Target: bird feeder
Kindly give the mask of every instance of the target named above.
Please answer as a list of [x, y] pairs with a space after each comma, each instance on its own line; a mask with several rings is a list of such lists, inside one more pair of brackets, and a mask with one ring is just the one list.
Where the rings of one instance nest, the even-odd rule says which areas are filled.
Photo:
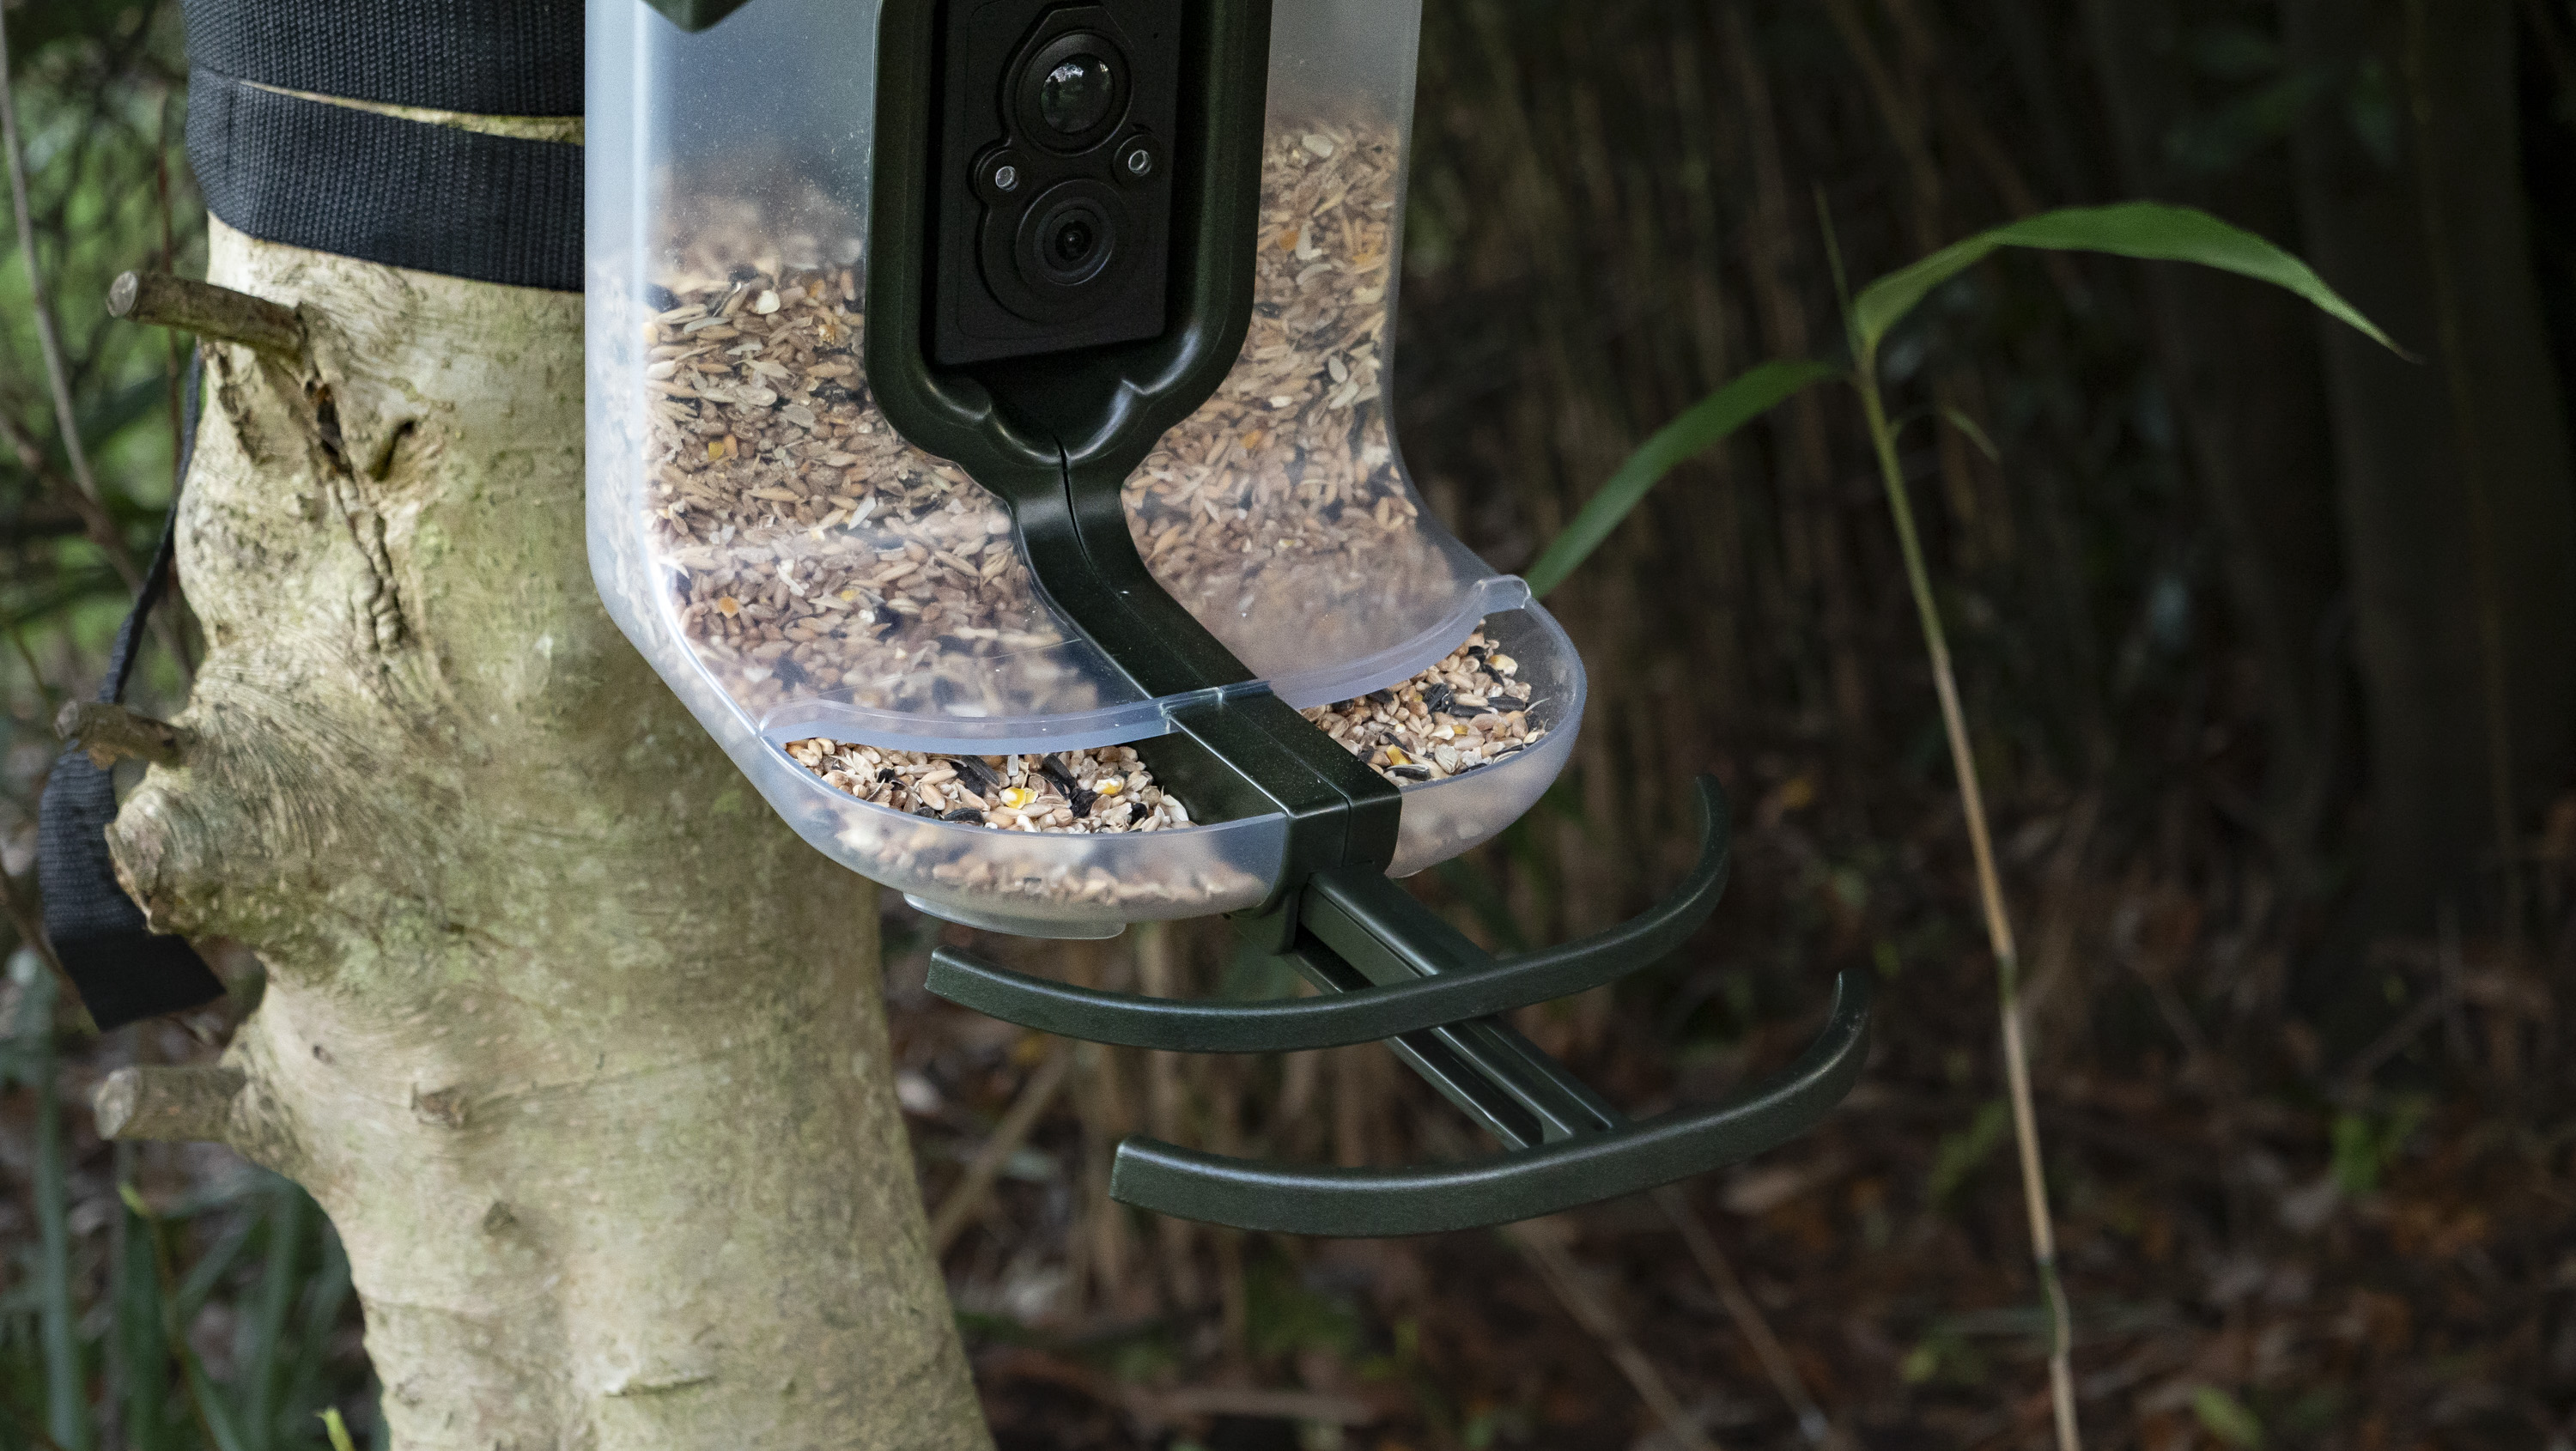
[[1491, 570], [1426, 512], [1406, 475], [1386, 406], [1419, 0], [591, 0], [587, 31], [588, 526], [595, 579], [616, 621], [768, 801], [813, 846], [943, 919], [1030, 937], [1110, 937], [1132, 922], [1222, 914], [1324, 991], [1301, 1001], [1191, 1003], [1078, 990], [943, 949], [932, 990], [1014, 1022], [1101, 1041], [1189, 1051], [1284, 1051], [1382, 1039], [1507, 1147], [1495, 1160], [1412, 1170], [1315, 1170], [1215, 1158], [1137, 1139], [1121, 1146], [1111, 1192], [1146, 1207], [1242, 1226], [1331, 1235], [1417, 1232], [1542, 1214], [1733, 1161], [1811, 1125], [1858, 1074], [1866, 987], [1847, 977], [1824, 1035], [1786, 1076], [1742, 1102], [1632, 1125], [1494, 1016], [1610, 981], [1673, 948], [1714, 909], [1726, 862], [1723, 800], [1704, 782], [1704, 847], [1693, 879], [1646, 917], [1581, 942], [1497, 963], [1392, 881], [1469, 850], [1523, 815], [1565, 766], [1585, 700], [1581, 660], [1522, 580]]

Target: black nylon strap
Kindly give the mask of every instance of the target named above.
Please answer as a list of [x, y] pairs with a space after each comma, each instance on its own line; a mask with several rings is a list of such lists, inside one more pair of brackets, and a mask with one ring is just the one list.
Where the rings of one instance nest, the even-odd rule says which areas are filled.
[[[117, 811], [112, 771], [96, 766], [76, 747], [62, 754], [48, 778], [40, 803], [38, 871], [46, 934], [71, 982], [102, 1032], [137, 1020], [198, 1006], [224, 996], [225, 987], [183, 938], [150, 932], [145, 916], [116, 880], [105, 834]], [[178, 498], [174, 495], [169, 515], [132, 610], [120, 628], [98, 699], [120, 701], [130, 678], [141, 634], [173, 575]], [[184, 395], [178, 477], [184, 481], [196, 436], [199, 369], [193, 358]]]
[[569, 116], [583, 113], [583, 6], [580, 0], [186, 0], [184, 11], [192, 64], [254, 82], [323, 95], [490, 115]]
[[254, 237], [390, 265], [509, 285], [578, 292], [582, 282], [582, 149], [579, 145], [487, 135], [276, 93], [200, 65], [191, 74], [187, 136], [189, 154], [210, 211], [234, 228]]

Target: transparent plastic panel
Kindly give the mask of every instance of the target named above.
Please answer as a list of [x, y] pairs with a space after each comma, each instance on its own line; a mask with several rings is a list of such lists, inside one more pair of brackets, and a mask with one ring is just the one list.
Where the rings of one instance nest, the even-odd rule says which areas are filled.
[[859, 349], [878, 5], [872, 0], [758, 0], [708, 31], [687, 35], [635, 0], [592, 0], [589, 21], [589, 458], [594, 517], [620, 540], [597, 573], [622, 625], [640, 639], [644, 613], [668, 617], [683, 648], [655, 662], [667, 677], [694, 671], [773, 740], [828, 724], [836, 731], [915, 749], [1005, 749], [1129, 740], [1161, 731], [1161, 716], [1036, 591], [1000, 503], [954, 466], [903, 441], [868, 397]]
[[[1276, 816], [1121, 834], [1031, 833], [932, 819], [853, 798], [775, 747], [745, 737], [728, 745], [758, 787], [808, 842], [849, 867], [906, 894], [917, 907], [953, 921], [1031, 936], [1067, 938], [1113, 935], [1127, 922], [1214, 915], [1256, 905], [1269, 896], [1281, 869], [1286, 841], [1286, 819]], [[1397, 854], [1389, 874], [1405, 877], [1482, 844], [1523, 815], [1558, 777], [1571, 754], [1585, 702], [1584, 677], [1571, 643], [1553, 619], [1534, 605], [1482, 621], [1485, 637], [1517, 660], [1519, 678], [1533, 687], [1526, 708], [1546, 734], [1528, 747], [1461, 773], [1404, 785]]]
[[1256, 307], [1239, 362], [1211, 400], [1169, 434], [1124, 490], [1131, 531], [1154, 576], [1256, 673], [1298, 706], [1342, 698], [1403, 678], [1452, 649], [1481, 616], [1524, 599], [1429, 517], [1408, 482], [1388, 423], [1395, 292], [1420, 6], [1417, 0], [1281, 0], [1275, 9], [1256, 248]]
[[[1120, 833], [1006, 831], [892, 809], [834, 789], [781, 748], [818, 736], [900, 751], [995, 757], [1134, 743], [1165, 732], [1170, 702], [1142, 698], [1038, 591], [999, 503], [958, 468], [900, 438], [873, 402], [861, 353], [879, 0], [755, 0], [703, 33], [685, 34], [638, 0], [591, 0], [588, 143], [589, 517], [594, 576], [622, 628], [781, 814], [822, 851], [945, 916], [1042, 936], [1099, 935], [1129, 921], [1227, 912], [1263, 900], [1279, 872], [1286, 827], [1277, 817]], [[1494, 573], [1428, 516], [1405, 475], [1386, 400], [1420, 0], [1276, 0], [1261, 178], [1255, 311], [1238, 363], [1209, 400], [1163, 436], [1122, 494], [1132, 534], [1155, 577], [1293, 707], [1352, 701], [1432, 668], [1481, 626], [1520, 662], [1548, 732], [1493, 763], [1405, 785], [1397, 875], [1465, 851], [1522, 814], [1563, 768], [1583, 702], [1581, 663], [1520, 580]]]
[[[859, 350], [877, 10], [874, 0], [757, 0], [707, 32], [686, 35], [634, 0], [594, 0], [591, 13], [590, 362], [593, 485], [601, 511], [635, 533], [602, 583], [632, 635], [641, 610], [669, 614], [684, 648], [662, 670], [702, 672], [771, 740], [824, 730], [906, 749], [1025, 749], [1131, 741], [1160, 732], [1163, 716], [1045, 602], [1012, 544], [1004, 510], [960, 470], [902, 440], [870, 400]], [[1401, 469], [1385, 401], [1418, 5], [1377, 0], [1281, 0], [1273, 35], [1255, 314], [1240, 363], [1210, 401], [1168, 433], [1125, 490], [1132, 530], [1156, 577], [1291, 704], [1317, 704], [1398, 680], [1444, 653], [1483, 615], [1525, 599], [1427, 518]]]

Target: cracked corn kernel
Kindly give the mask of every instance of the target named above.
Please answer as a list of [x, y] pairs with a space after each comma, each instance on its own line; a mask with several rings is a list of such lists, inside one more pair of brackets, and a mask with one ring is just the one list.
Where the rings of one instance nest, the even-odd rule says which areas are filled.
[[[818, 737], [786, 744], [785, 753], [836, 789], [882, 807], [995, 829], [1037, 832], [1114, 833], [1154, 830], [1188, 824], [1188, 812], [1151, 783], [1129, 747], [1071, 751], [1053, 756], [939, 756], [877, 748]], [[1102, 776], [1134, 767], [1142, 784], [1115, 800], [1075, 785], [1082, 776]], [[967, 779], [979, 784], [976, 794], [961, 789]]]

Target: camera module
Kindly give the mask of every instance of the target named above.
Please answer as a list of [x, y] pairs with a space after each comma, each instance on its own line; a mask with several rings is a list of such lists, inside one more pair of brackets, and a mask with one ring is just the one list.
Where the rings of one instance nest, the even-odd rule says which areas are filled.
[[1180, 112], [1180, 0], [951, 0], [943, 92], [930, 354], [945, 367], [1152, 338], [1165, 328], [1171, 247], [1173, 168], [1166, 164]]

